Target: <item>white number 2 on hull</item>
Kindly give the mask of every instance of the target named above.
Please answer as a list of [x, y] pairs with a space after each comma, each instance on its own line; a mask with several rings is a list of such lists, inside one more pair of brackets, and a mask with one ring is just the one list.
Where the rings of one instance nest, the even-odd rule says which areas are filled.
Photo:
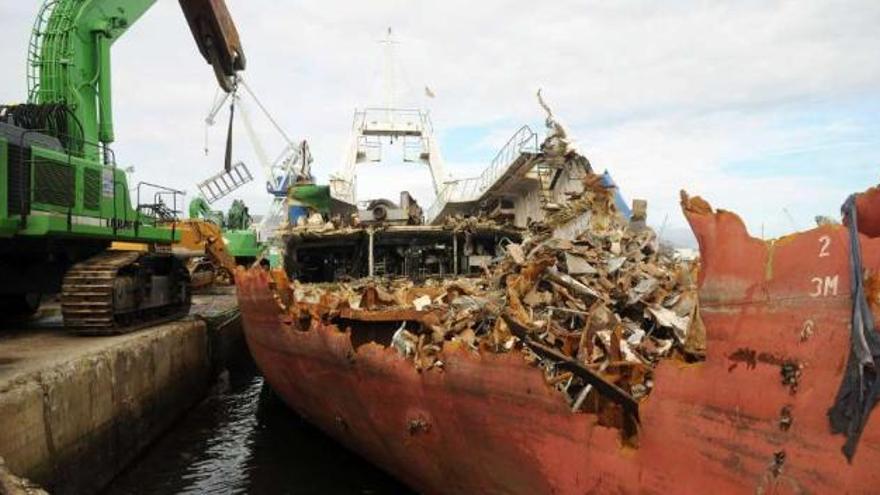
[[824, 235], [819, 238], [820, 247], [818, 256], [819, 258], [831, 256], [829, 250], [831, 242], [831, 237], [827, 235]]

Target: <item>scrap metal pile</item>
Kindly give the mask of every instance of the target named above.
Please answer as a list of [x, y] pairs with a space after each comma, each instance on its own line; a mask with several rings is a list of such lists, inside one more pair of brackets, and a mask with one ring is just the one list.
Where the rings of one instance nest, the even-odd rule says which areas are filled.
[[[335, 284], [306, 284], [281, 282], [290, 289], [278, 297], [278, 302], [306, 327], [319, 320], [352, 332], [352, 342], [358, 342], [359, 320], [394, 322], [384, 331], [392, 346], [420, 371], [444, 368], [443, 345], [459, 345], [477, 353], [521, 352], [525, 360], [543, 371], [547, 383], [565, 395], [573, 411], [596, 411], [604, 424], [626, 428], [627, 418], [637, 417], [637, 402], [652, 392], [652, 368], [662, 359], [700, 360], [704, 350], [704, 331], [697, 311], [696, 264], [676, 261], [671, 250], [661, 248], [655, 232], [645, 225], [643, 212], [627, 220], [615, 210], [612, 190], [602, 185], [600, 176], [587, 173], [582, 193], [570, 194], [567, 202], [547, 212], [543, 222], [533, 222], [520, 244], [509, 243], [481, 277], [432, 279], [418, 284], [406, 279], [375, 278]], [[585, 219], [585, 230], [572, 240], [553, 236], [555, 230], [576, 218]], [[563, 151], [575, 159], [584, 159], [572, 151]]]

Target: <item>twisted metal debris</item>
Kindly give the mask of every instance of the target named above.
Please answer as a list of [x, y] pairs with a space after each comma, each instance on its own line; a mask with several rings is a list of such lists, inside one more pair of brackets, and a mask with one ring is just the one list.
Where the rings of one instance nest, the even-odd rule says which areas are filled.
[[[375, 319], [396, 322], [385, 330], [385, 342], [422, 372], [443, 372], [443, 343], [452, 342], [477, 353], [521, 353], [570, 404], [572, 411], [598, 412], [601, 423], [628, 429], [637, 418], [636, 403], [650, 394], [653, 387], [652, 368], [662, 359], [698, 360], [703, 357], [705, 337], [698, 311], [696, 288], [696, 264], [676, 260], [670, 248], [662, 248], [654, 231], [645, 225], [643, 211], [628, 221], [615, 209], [612, 189], [604, 186], [600, 176], [589, 172], [583, 180], [583, 192], [570, 194], [568, 202], [546, 209], [544, 221], [532, 222], [521, 243], [506, 244], [501, 255], [485, 268], [482, 276], [432, 279], [417, 283], [407, 279], [369, 278], [347, 283], [317, 284], [289, 283], [281, 273], [276, 274], [276, 299], [303, 331], [316, 321], [332, 322], [356, 338], [365, 313], [383, 314]], [[583, 156], [569, 149], [564, 137], [553, 133], [544, 147], [554, 150], [551, 159], [587, 161]], [[553, 234], [578, 217], [585, 224], [582, 233], [569, 241]], [[486, 219], [453, 219], [463, 227]]]

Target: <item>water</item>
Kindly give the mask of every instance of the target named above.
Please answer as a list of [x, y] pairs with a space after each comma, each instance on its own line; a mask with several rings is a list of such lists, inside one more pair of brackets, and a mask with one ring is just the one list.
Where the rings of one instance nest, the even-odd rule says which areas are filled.
[[106, 494], [192, 494], [215, 493], [294, 494], [388, 494], [411, 493], [407, 489], [386, 474], [339, 445], [286, 408], [256, 373], [239, 371], [231, 376], [228, 386], [214, 392], [177, 424], [107, 488]]

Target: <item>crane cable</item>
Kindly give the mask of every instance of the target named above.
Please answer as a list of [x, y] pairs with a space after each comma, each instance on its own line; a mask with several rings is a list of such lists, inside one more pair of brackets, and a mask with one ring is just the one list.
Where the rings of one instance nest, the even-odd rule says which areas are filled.
[[230, 112], [228, 125], [226, 147], [224, 164], [224, 168], [227, 173], [231, 172], [232, 164], [232, 149], [233, 125], [235, 110], [235, 103], [238, 95], [236, 95], [238, 86], [235, 84], [231, 93], [230, 106]]
[[230, 105], [230, 117], [226, 147], [225, 167], [228, 173], [231, 167], [232, 125], [236, 100], [241, 105], [242, 101], [236, 92], [242, 86], [254, 101], [259, 109], [287, 144], [274, 162], [270, 162], [265, 152], [243, 105], [240, 108], [245, 129], [251, 141], [258, 158], [261, 162], [268, 179], [274, 181], [272, 170], [276, 164], [286, 157], [291, 152], [297, 153], [304, 163], [300, 174], [309, 167], [308, 161], [310, 157], [302, 155], [303, 151], [289, 136], [279, 124], [240, 74], [236, 76], [234, 90], [230, 93], [226, 93], [222, 98], [218, 99], [218, 93], [215, 93], [214, 103], [205, 121], [205, 154], [208, 155], [208, 128], [214, 124], [214, 119], [227, 100], [231, 98]]
[[268, 158], [267, 154], [260, 141], [253, 126], [245, 106], [241, 106], [241, 111], [242, 123], [249, 138], [250, 138], [251, 144], [263, 168], [267, 178], [271, 176], [271, 171], [272, 165]]
[[281, 127], [269, 112], [242, 77], [239, 76], [238, 80], [245, 89], [249, 95], [253, 98], [257, 105], [273, 126], [283, 137], [289, 145], [293, 145], [293, 141]]
[[[277, 132], [281, 135], [286, 142], [287, 146], [282, 155], [295, 146], [294, 142], [278, 123], [249, 86], [241, 75], [236, 75], [236, 90], [239, 84], [244, 88], [254, 101], [263, 114], [269, 121]], [[230, 105], [230, 111], [233, 112], [234, 102], [238, 97], [235, 90], [231, 93], [225, 93], [222, 97], [218, 99], [219, 93], [218, 89], [213, 100], [213, 104], [209, 113], [205, 120], [205, 138], [204, 149], [206, 156], [208, 153], [208, 128], [213, 126], [215, 117], [226, 101], [231, 96], [233, 101]], [[254, 132], [248, 132], [252, 139], [256, 136]], [[231, 136], [231, 130], [227, 133]], [[242, 112], [244, 111], [244, 107], [242, 107]], [[254, 142], [255, 146], [259, 146]], [[264, 151], [263, 156], [266, 156]]]

